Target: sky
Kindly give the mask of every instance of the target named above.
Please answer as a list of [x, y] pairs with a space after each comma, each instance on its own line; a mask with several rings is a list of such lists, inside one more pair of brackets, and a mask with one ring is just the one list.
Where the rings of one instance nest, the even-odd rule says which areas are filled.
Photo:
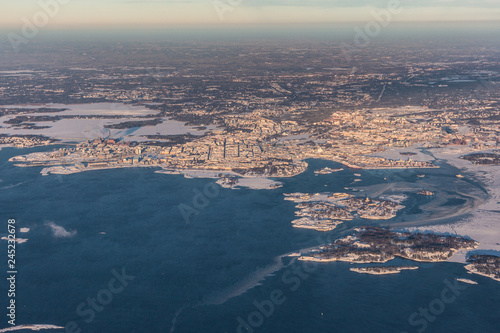
[[351, 22], [369, 22], [382, 12], [386, 12], [392, 2], [394, 9], [390, 16], [391, 21], [413, 22], [434, 21], [500, 21], [500, 0], [14, 0], [0, 0], [0, 28], [20, 28], [28, 21], [32, 23], [39, 22], [39, 26], [56, 28], [79, 27], [99, 28], [108, 26], [153, 27], [184, 25], [247, 25], [285, 23], [328, 23]]

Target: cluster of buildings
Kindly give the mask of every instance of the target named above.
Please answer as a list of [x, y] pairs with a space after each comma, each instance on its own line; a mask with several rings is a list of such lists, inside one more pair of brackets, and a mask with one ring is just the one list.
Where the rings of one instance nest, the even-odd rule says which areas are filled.
[[31, 147], [42, 146], [51, 144], [55, 141], [46, 137], [38, 136], [14, 136], [0, 135], [0, 145], [12, 146], [18, 148], [27, 148]]
[[[231, 171], [248, 176], [288, 177], [303, 173], [307, 167], [305, 160], [315, 158], [339, 162], [350, 168], [379, 169], [384, 168], [436, 168], [431, 162], [416, 161], [409, 155], [394, 159], [373, 156], [390, 147], [406, 147], [418, 144], [430, 147], [453, 145], [467, 145], [473, 148], [498, 145], [497, 126], [482, 128], [458, 124], [460, 115], [452, 112], [431, 110], [423, 108], [364, 109], [353, 112], [334, 112], [322, 120], [312, 123], [295, 119], [280, 120], [271, 116], [264, 117], [259, 110], [239, 115], [224, 116], [217, 119], [217, 128], [184, 143], [159, 144], [147, 141], [139, 143], [120, 142], [110, 139], [99, 139], [81, 143], [74, 148], [63, 148], [45, 155], [51, 166], [59, 159], [61, 163], [78, 163], [77, 169], [140, 166], [157, 166], [169, 169], [184, 170], [188, 169], [203, 170]], [[17, 139], [21, 145], [24, 139], [27, 144], [40, 143], [40, 138]]]

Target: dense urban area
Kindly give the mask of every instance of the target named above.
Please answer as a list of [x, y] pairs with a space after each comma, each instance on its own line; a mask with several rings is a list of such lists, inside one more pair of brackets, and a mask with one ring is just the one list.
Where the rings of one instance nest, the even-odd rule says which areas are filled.
[[[192, 44], [175, 41], [167, 43], [68, 43], [59, 57], [35, 40], [18, 54], [8, 51], [0, 62], [0, 144], [22, 148], [60, 144], [56, 149], [12, 157], [11, 161], [20, 166], [42, 166], [44, 174], [70, 174], [89, 170], [131, 167], [155, 167], [174, 172], [190, 170], [220, 172], [221, 182], [230, 187], [237, 183], [237, 177], [290, 177], [303, 173], [308, 167], [307, 159], [320, 159], [337, 162], [350, 169], [414, 169], [439, 168], [433, 162], [414, 159], [413, 149], [463, 147], [467, 151], [460, 157], [477, 165], [499, 165], [500, 70], [498, 45], [477, 41], [450, 47], [444, 39], [431, 45], [417, 40], [400, 40], [397, 47], [381, 40], [367, 48], [346, 49], [338, 42], [303, 41], [290, 47], [284, 42], [253, 43], [247, 40], [239, 42], [209, 41]], [[477, 245], [474, 241], [459, 237], [398, 233], [382, 229], [367, 228], [336, 242], [304, 260], [337, 260], [361, 262], [384, 262], [397, 256], [417, 261], [447, 261], [458, 249], [472, 249]], [[298, 200], [295, 227], [331, 232], [339, 223], [353, 219], [352, 211], [366, 219], [392, 219], [403, 206], [388, 200], [347, 196], [333, 197], [335, 203], [300, 200], [305, 194], [298, 193], [289, 195]], [[59, 137], [56, 130], [52, 136], [39, 134], [63, 120], [99, 120], [104, 122], [95, 131], [102, 134], [82, 140], [70, 140]], [[148, 110], [148, 114], [129, 116], [121, 114], [68, 114], [69, 105], [119, 103], [130, 108], [140, 106]], [[469, 270], [498, 279], [498, 262], [489, 257], [479, 256], [470, 259]], [[182, 122], [190, 131], [175, 134], [155, 129], [171, 121]], [[356, 268], [361, 273], [396, 273], [414, 267]], [[128, 135], [140, 128], [149, 128], [151, 132], [131, 141]], [[391, 158], [378, 156], [389, 148], [401, 148], [399, 155]], [[341, 170], [317, 169], [316, 174], [329, 174]], [[418, 194], [431, 197], [435, 192], [422, 190]], [[29, 47], [36, 47], [38, 51], [32, 54]]]

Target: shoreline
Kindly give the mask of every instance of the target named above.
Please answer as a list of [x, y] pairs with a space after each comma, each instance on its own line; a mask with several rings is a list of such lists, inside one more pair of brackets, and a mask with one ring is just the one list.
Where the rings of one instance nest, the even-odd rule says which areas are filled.
[[[448, 233], [464, 235], [477, 240], [480, 244], [479, 250], [491, 250], [500, 251], [500, 245], [498, 241], [500, 237], [500, 231], [497, 225], [497, 215], [500, 209], [500, 166], [493, 166], [475, 165], [466, 160], [460, 159], [460, 156], [472, 153], [472, 148], [466, 147], [427, 148], [429, 152], [424, 154], [421, 150], [425, 147], [404, 148], [405, 152], [411, 150], [420, 151], [421, 156], [427, 163], [431, 157], [434, 162], [441, 161], [459, 169], [460, 174], [464, 174], [478, 181], [488, 193], [488, 197], [484, 199], [466, 194], [473, 202], [467, 207], [462, 207], [450, 214], [444, 210], [441, 216], [413, 221], [382, 224], [392, 227], [399, 227], [430, 231], [438, 233]], [[244, 187], [254, 189], [276, 189], [282, 184], [270, 178], [290, 178], [302, 173], [302, 171], [286, 176], [249, 176], [236, 173], [231, 170], [203, 169], [178, 169], [172, 168], [164, 169], [160, 164], [146, 165], [131, 165], [119, 163], [120, 164], [101, 167], [90, 167], [80, 168], [76, 166], [50, 166], [42, 169], [42, 174], [46, 175], [50, 173], [59, 174], [71, 174], [88, 171], [101, 170], [106, 170], [135, 167], [160, 168], [156, 173], [175, 174], [181, 174], [185, 177], [217, 179], [217, 174], [233, 175], [241, 181], [237, 186], [227, 186], [234, 189]], [[448, 261], [465, 263], [466, 251], [459, 251]], [[377, 168], [357, 168], [368, 170], [386, 170], [391, 169], [400, 170], [411, 169], [399, 167], [389, 168], [381, 166]], [[465, 215], [459, 221], [429, 225], [434, 222], [455, 218]], [[345, 166], [350, 166], [344, 161], [336, 161]], [[428, 167], [414, 167], [413, 169], [428, 169]], [[474, 152], [487, 152], [493, 149], [487, 149]], [[61, 145], [60, 141], [50, 145]], [[29, 164], [22, 164], [23, 167], [29, 167]], [[370, 215], [364, 217], [370, 219]], [[497, 231], [491, 233], [492, 229]], [[327, 161], [331, 159], [321, 159]], [[384, 155], [384, 151], [380, 155]]]
[[[498, 219], [498, 212], [500, 212], [500, 166], [491, 165], [476, 165], [459, 157], [471, 153], [471, 149], [458, 147], [451, 148], [447, 148], [434, 148], [430, 149], [430, 153], [434, 156], [435, 160], [440, 160], [458, 169], [460, 173], [465, 175], [481, 185], [487, 192], [487, 197], [484, 199], [477, 200], [472, 208], [465, 212], [458, 212], [449, 217], [464, 216], [457, 221], [433, 225], [408, 227], [417, 231], [429, 231], [437, 233], [445, 233], [456, 234], [466, 236], [476, 240], [479, 244], [478, 248], [473, 251], [480, 254], [480, 251], [500, 251], [500, 222]], [[447, 261], [466, 264], [466, 258], [469, 251], [461, 250], [456, 253]], [[491, 149], [473, 151], [477, 153], [493, 151]]]
[[496, 281], [500, 282], [500, 278], [497, 278], [493, 276], [477, 271], [473, 266], [473, 265], [470, 264], [463, 267], [470, 273], [468, 274], [473, 274], [480, 275], [486, 277], [487, 277]]

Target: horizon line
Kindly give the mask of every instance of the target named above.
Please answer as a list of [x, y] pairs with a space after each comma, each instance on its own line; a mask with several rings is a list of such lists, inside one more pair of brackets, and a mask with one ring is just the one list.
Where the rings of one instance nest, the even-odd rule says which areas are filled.
[[[113, 29], [151, 29], [174, 28], [233, 28], [237, 27], [246, 28], [263, 28], [273, 26], [307, 26], [312, 27], [316, 26], [341, 25], [364, 24], [369, 23], [365, 20], [353, 20], [349, 21], [340, 21], [335, 22], [329, 21], [293, 22], [268, 22], [264, 23], [254, 22], [245, 22], [241, 23], [227, 22], [229, 23], [219, 22], [189, 23], [139, 24], [124, 24], [120, 23], [108, 24], [83, 25], [79, 24], [71, 25], [61, 25], [50, 27], [45, 27], [44, 30], [49, 31], [57, 31], [67, 29], [73, 30], [77, 29], [90, 30]], [[436, 24], [449, 24], [449, 25], [461, 23], [472, 24], [477, 24], [500, 23], [500, 19], [490, 19], [478, 20], [474, 19], [466, 20], [433, 20], [393, 21], [385, 28], [389, 29], [391, 25], [423, 25], [435, 23]], [[8, 30], [20, 28], [24, 24], [8, 25], [2, 25], [0, 22], [0, 30]], [[497, 27], [500, 29], [500, 25]]]

